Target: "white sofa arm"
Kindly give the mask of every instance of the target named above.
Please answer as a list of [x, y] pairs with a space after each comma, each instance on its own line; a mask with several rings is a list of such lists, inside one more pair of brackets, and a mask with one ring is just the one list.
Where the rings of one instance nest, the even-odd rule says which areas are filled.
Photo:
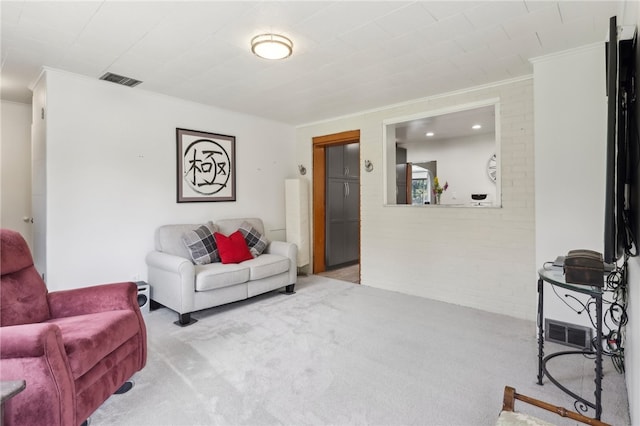
[[179, 314], [192, 312], [194, 308], [195, 276], [195, 269], [193, 263], [189, 260], [178, 256], [156, 251], [152, 251], [147, 254], [146, 261], [148, 268], [148, 282], [151, 287], [151, 298], [155, 301], [179, 313]]
[[192, 262], [185, 258], [157, 251], [151, 251], [146, 257], [146, 262], [148, 266], [171, 272], [180, 273], [188, 273], [194, 271], [194, 266]]
[[280, 241], [271, 241], [267, 247], [265, 251], [266, 253], [279, 255], [287, 257], [290, 259], [289, 276], [289, 284], [295, 284], [297, 280], [297, 253], [298, 249], [296, 245], [292, 243]]

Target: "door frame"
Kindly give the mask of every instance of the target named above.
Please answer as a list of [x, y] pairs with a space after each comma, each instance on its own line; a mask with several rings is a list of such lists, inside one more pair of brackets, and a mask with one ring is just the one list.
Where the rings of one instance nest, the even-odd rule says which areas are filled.
[[[326, 161], [325, 152], [326, 148], [333, 146], [360, 142], [360, 129], [315, 137], [312, 138], [313, 152], [313, 274], [326, 271], [325, 255], [326, 233], [325, 217], [326, 195]], [[360, 209], [360, 199], [358, 203]], [[361, 216], [360, 211], [358, 216]]]

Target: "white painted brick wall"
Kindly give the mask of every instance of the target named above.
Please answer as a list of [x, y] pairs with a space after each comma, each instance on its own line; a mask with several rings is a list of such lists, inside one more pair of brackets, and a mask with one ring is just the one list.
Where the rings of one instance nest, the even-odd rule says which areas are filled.
[[[297, 128], [297, 156], [301, 164], [312, 165], [311, 137], [355, 129], [361, 130], [361, 162], [366, 159], [373, 162], [374, 169], [372, 173], [361, 172], [361, 275], [363, 284], [528, 319], [536, 318], [536, 281], [534, 215], [533, 84], [531, 78], [454, 94], [421, 100], [417, 102]], [[451, 107], [492, 98], [500, 98], [501, 118], [500, 122], [501, 144], [502, 208], [438, 208], [402, 206], [383, 206], [383, 120]]]

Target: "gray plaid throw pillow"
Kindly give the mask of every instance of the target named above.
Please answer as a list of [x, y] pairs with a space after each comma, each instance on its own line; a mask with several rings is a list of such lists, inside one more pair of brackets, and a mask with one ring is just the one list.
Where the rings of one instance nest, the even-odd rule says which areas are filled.
[[186, 232], [182, 237], [183, 241], [190, 252], [192, 259], [195, 264], [201, 265], [220, 261], [217, 245], [213, 233], [214, 232], [209, 225], [202, 225], [191, 231]]
[[240, 231], [243, 235], [248, 246], [250, 251], [254, 257], [258, 257], [259, 255], [263, 253], [269, 243], [266, 237], [264, 236], [250, 224], [248, 222], [244, 221], [239, 228]]

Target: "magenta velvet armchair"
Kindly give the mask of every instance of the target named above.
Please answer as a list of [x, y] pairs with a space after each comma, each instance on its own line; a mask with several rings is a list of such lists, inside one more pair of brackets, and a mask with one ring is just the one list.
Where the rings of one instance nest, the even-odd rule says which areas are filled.
[[137, 301], [137, 286], [133, 283], [115, 283], [49, 293], [42, 279], [36, 270], [27, 244], [19, 233], [1, 228], [0, 233], [0, 327], [0, 380], [26, 380], [25, 390], [3, 404], [4, 425], [78, 425], [83, 423], [103, 402], [145, 365], [147, 352], [146, 329]]

